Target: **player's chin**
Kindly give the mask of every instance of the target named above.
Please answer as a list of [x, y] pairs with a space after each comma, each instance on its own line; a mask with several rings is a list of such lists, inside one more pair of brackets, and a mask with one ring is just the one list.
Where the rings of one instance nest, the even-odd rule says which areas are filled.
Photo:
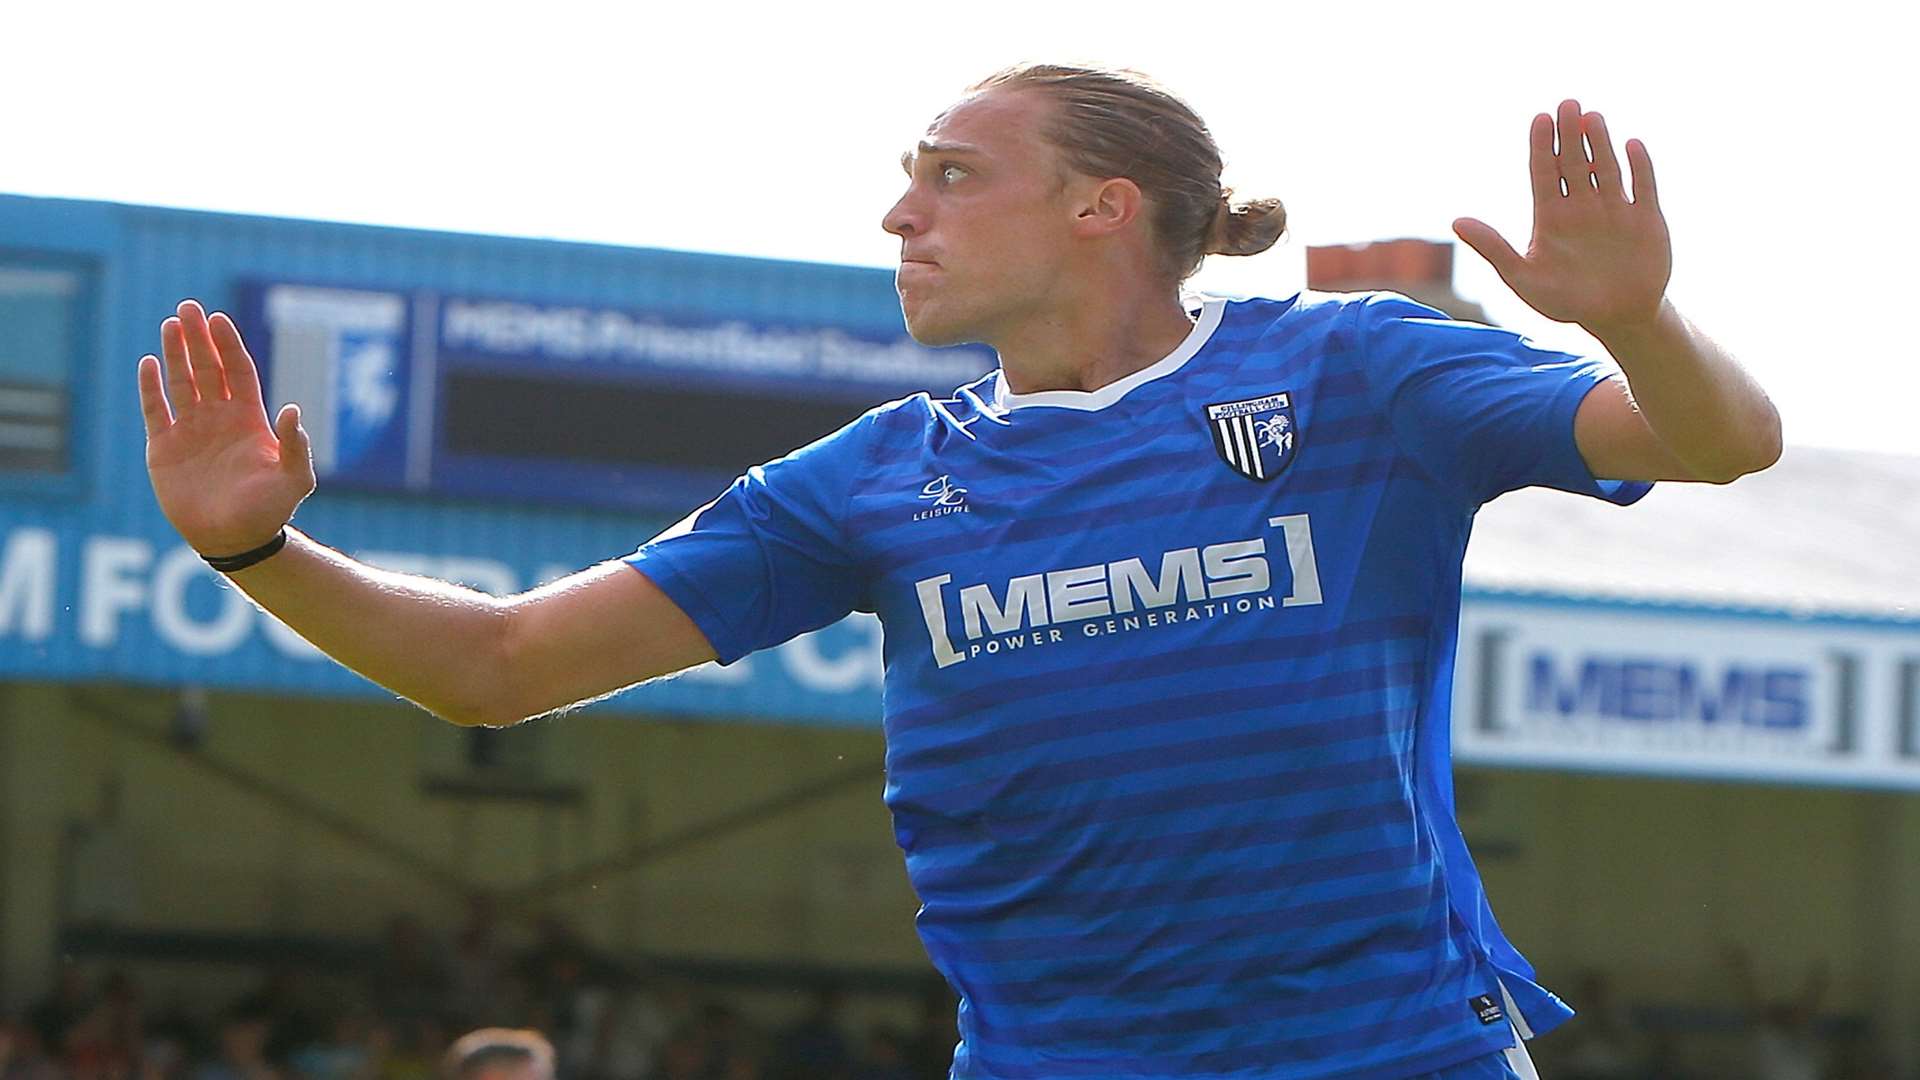
[[943, 347], [966, 343], [977, 339], [970, 335], [965, 321], [953, 318], [951, 313], [941, 311], [938, 306], [923, 300], [917, 301], [902, 296], [902, 311], [908, 333], [919, 344], [929, 347]]

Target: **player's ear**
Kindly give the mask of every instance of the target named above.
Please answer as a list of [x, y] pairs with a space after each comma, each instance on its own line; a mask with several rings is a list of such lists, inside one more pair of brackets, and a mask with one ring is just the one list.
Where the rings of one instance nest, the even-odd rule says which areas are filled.
[[1076, 231], [1089, 238], [1118, 232], [1131, 226], [1144, 212], [1145, 197], [1137, 184], [1128, 178], [1110, 178], [1088, 186], [1076, 202], [1074, 225]]

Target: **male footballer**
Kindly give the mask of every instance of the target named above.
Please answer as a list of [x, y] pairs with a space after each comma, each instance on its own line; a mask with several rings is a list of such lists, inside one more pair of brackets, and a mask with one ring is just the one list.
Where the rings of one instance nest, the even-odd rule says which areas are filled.
[[[713, 659], [726, 663], [863, 610], [885, 624], [886, 800], [917, 896], [922, 941], [961, 999], [955, 1078], [1128, 1080], [1531, 1077], [1521, 1041], [1572, 1015], [1500, 932], [1453, 817], [1448, 733], [1463, 554], [1476, 508], [1504, 492], [1534, 484], [1629, 504], [1657, 480], [1723, 483], [1771, 464], [1780, 452], [1779, 416], [1758, 386], [1667, 301], [1671, 250], [1645, 146], [1626, 143], [1631, 194], [1602, 118], [1569, 100], [1531, 123], [1533, 237], [1524, 256], [1485, 223], [1460, 218], [1455, 229], [1532, 308], [1589, 330], [1613, 359], [1580, 359], [1384, 292], [1189, 302], [1180, 286], [1207, 254], [1258, 252], [1285, 229], [1279, 202], [1231, 200], [1212, 135], [1184, 103], [1131, 72], [1031, 65], [996, 73], [939, 116], [903, 159], [908, 186], [881, 224], [901, 241], [897, 287], [908, 332], [927, 345], [985, 342], [1001, 367], [949, 396], [897, 400], [737, 480], [712, 502], [626, 557], [510, 599], [365, 567], [287, 525], [316, 482], [295, 405], [268, 419], [254, 367], [231, 320], [185, 301], [138, 370], [152, 481], [162, 509], [186, 540], [257, 602], [348, 667], [457, 724], [505, 725]], [[1406, 183], [1419, 184], [1430, 163], [1408, 161]]]

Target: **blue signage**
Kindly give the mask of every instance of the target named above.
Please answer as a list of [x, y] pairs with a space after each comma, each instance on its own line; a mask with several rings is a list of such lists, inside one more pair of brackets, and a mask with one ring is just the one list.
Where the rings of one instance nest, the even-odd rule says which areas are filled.
[[[38, 526], [0, 527], [0, 678], [93, 679], [273, 692], [393, 696], [330, 660], [252, 603], [175, 536], [66, 532]], [[793, 722], [859, 725], [878, 723], [880, 703], [881, 641], [879, 622], [870, 616], [857, 616], [723, 668], [713, 664], [629, 691], [596, 708], [681, 712]], [[349, 553], [374, 566], [453, 581], [497, 595], [519, 592], [620, 551], [610, 539], [588, 554], [579, 535], [555, 531], [550, 561], [530, 562], [510, 557], [357, 546]]]
[[984, 348], [927, 349], [896, 328], [883, 331], [817, 322], [705, 317], [674, 312], [470, 297], [422, 290], [399, 292], [280, 282], [243, 286], [242, 321], [274, 402], [298, 401], [308, 419], [322, 482], [361, 489], [681, 513], [708, 500], [741, 472], [823, 436], [876, 404], [920, 391], [944, 394], [992, 369], [994, 356]]

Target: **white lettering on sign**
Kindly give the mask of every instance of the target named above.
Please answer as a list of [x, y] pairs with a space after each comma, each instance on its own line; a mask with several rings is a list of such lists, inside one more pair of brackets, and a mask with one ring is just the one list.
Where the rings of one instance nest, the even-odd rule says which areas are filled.
[[118, 537], [92, 537], [83, 546], [79, 616], [79, 634], [83, 643], [94, 648], [109, 648], [117, 642], [121, 616], [147, 605], [147, 590], [144, 575], [153, 558], [153, 546], [144, 540]]
[[449, 297], [441, 305], [440, 332], [442, 345], [449, 350], [477, 350], [502, 355], [534, 353], [569, 361], [803, 377], [817, 376], [946, 385], [969, 381], [983, 370], [985, 358], [975, 350], [931, 350], [903, 336], [889, 341], [865, 341], [834, 328], [764, 326], [735, 321], [696, 324], [670, 323], [657, 316], [611, 310]]
[[55, 535], [49, 530], [38, 528], [24, 528], [13, 531], [0, 549], [0, 639], [16, 636], [31, 642], [45, 641], [51, 636], [53, 628], [57, 558]]
[[[324, 654], [277, 618], [259, 607], [184, 544], [161, 548], [142, 538], [99, 535], [80, 540], [76, 595], [64, 606], [60, 595], [62, 544], [56, 531], [37, 527], [0, 530], [0, 646], [45, 642], [55, 637], [62, 609], [76, 611], [75, 636], [88, 648], [102, 651], [120, 648], [126, 639], [127, 616], [143, 614], [160, 646], [180, 656], [201, 658], [228, 655], [247, 647], [255, 635], [281, 657], [308, 663], [326, 661]], [[865, 614], [844, 630], [802, 635], [767, 658], [790, 683], [825, 694], [859, 693], [881, 685], [883, 637], [878, 619]], [[466, 585], [497, 596], [513, 595], [521, 587], [518, 572], [506, 563], [489, 558], [375, 550], [355, 554], [362, 562], [382, 569]], [[706, 664], [683, 674], [698, 683], [743, 687], [771, 677], [768, 668], [745, 658], [728, 667]], [[577, 572], [577, 568], [550, 563], [540, 568], [540, 578], [551, 581]]]
[[[214, 656], [231, 652], [245, 641], [252, 630], [254, 607], [237, 588], [232, 587], [189, 547], [177, 547], [162, 558], [153, 577], [150, 609], [155, 629], [162, 639], [181, 651], [195, 656]], [[214, 590], [220, 599], [217, 612], [210, 621], [197, 621], [189, 614], [186, 595], [189, 586], [197, 580]]]
[[851, 618], [847, 628], [857, 631], [860, 640], [835, 656], [828, 656], [822, 649], [821, 634], [814, 633], [795, 638], [780, 648], [779, 655], [788, 672], [802, 685], [821, 692], [840, 693], [880, 684], [883, 667], [881, 626], [878, 619], [868, 615], [856, 615]]

